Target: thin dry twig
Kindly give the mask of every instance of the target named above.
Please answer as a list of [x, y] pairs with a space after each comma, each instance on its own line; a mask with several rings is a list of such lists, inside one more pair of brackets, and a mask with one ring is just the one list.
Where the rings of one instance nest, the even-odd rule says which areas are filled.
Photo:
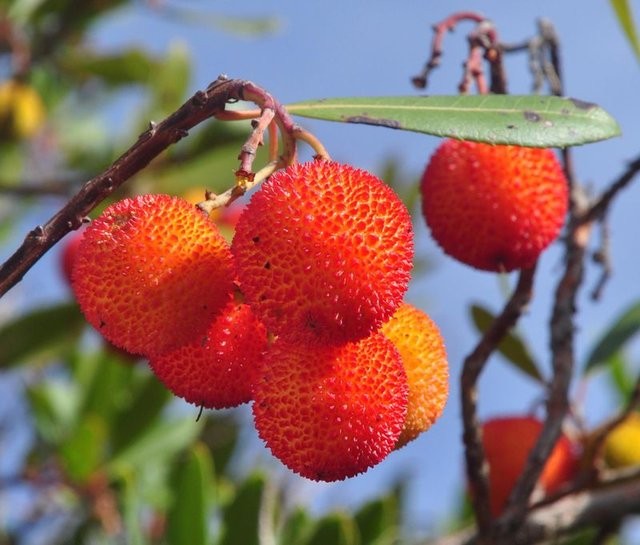
[[[198, 91], [175, 112], [159, 123], [151, 123], [149, 129], [139, 136], [137, 141], [103, 173], [86, 182], [74, 196], [52, 217], [44, 224], [38, 226], [28, 233], [22, 244], [8, 260], [0, 266], [0, 296], [13, 287], [36, 262], [56, 243], [70, 231], [78, 228], [93, 209], [126, 181], [146, 166], [165, 149], [187, 135], [190, 129], [207, 119], [220, 115], [224, 118], [229, 113], [224, 109], [228, 103], [242, 100], [251, 101], [260, 107], [260, 115], [247, 141], [239, 154], [240, 167], [236, 173], [236, 187], [230, 190], [226, 200], [216, 197], [218, 206], [226, 204], [230, 199], [245, 191], [250, 184], [269, 175], [277, 168], [295, 161], [297, 135], [305, 134], [294, 122], [282, 106], [267, 92], [249, 81], [220, 76], [203, 91]], [[282, 157], [266, 166], [257, 173], [251, 171], [257, 148], [263, 142], [263, 135], [273, 120], [282, 133], [283, 145]], [[321, 146], [315, 151], [321, 155], [327, 151]]]

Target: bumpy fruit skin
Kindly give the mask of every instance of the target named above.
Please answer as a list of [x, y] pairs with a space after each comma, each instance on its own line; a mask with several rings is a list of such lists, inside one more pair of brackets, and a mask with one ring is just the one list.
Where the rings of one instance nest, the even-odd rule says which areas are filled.
[[149, 356], [164, 353], [190, 341], [205, 332], [216, 315], [226, 305], [233, 286], [233, 262], [228, 243], [222, 237], [215, 226], [206, 216], [184, 200], [166, 195], [144, 195], [114, 203], [85, 229], [72, 275], [73, 288], [81, 308], [89, 322], [112, 343], [130, 352]]
[[604, 452], [606, 462], [612, 467], [619, 468], [640, 465], [640, 413], [633, 412], [619, 425], [609, 434], [605, 442]]
[[239, 219], [232, 245], [241, 288], [251, 306], [270, 331], [291, 341], [324, 344], [338, 344], [361, 339], [376, 329], [393, 314], [401, 302], [409, 281], [413, 255], [413, 240], [411, 219], [405, 206], [387, 185], [368, 172], [331, 161], [315, 161], [291, 166], [274, 174], [254, 195]]
[[532, 266], [540, 254], [558, 235], [564, 222], [568, 200], [568, 185], [558, 160], [550, 149], [528, 148], [516, 146], [493, 145], [448, 139], [443, 142], [434, 153], [423, 175], [421, 185], [423, 214], [435, 240], [448, 255], [468, 265], [486, 271], [505, 272]]
[[393, 344], [381, 334], [377, 333], [356, 343], [348, 343], [338, 347], [324, 346], [313, 347], [288, 343], [278, 338], [267, 352], [254, 393], [253, 412], [257, 431], [274, 455], [293, 471], [309, 479], [323, 481], [341, 480], [365, 471], [381, 461], [392, 451], [401, 432], [407, 409], [408, 389], [406, 374], [399, 355]]
[[442, 414], [449, 392], [449, 376], [447, 356], [444, 341], [438, 327], [428, 315], [409, 304], [403, 303], [387, 323], [383, 324], [380, 331], [394, 344], [400, 353], [407, 376], [409, 388], [408, 409], [403, 429], [395, 448], [400, 448], [417, 437], [421, 433], [429, 429]]
[[[525, 466], [529, 453], [533, 447], [542, 429], [542, 422], [530, 416], [515, 416], [491, 419], [482, 424], [483, 443], [489, 468], [490, 493], [491, 497], [491, 511], [494, 517], [500, 515], [510, 494]], [[543, 493], [548, 494], [554, 492], [562, 485], [570, 481], [578, 469], [578, 459], [576, 447], [567, 436], [562, 434], [556, 444], [541, 474], [538, 485]]]
[[150, 359], [149, 363], [152, 370], [161, 381], [176, 395], [193, 404], [207, 408], [216, 409], [235, 407], [252, 399], [252, 389], [257, 377], [257, 370], [267, 348], [268, 342], [266, 329], [255, 317], [248, 305], [231, 300], [213, 322], [206, 334], [175, 350]]

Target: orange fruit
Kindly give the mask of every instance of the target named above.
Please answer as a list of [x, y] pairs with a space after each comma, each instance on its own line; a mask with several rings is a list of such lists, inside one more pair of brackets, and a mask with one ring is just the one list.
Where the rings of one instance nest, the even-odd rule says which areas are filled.
[[365, 471], [381, 461], [393, 450], [402, 429], [407, 409], [408, 388], [406, 375], [399, 354], [390, 341], [377, 333], [359, 341], [338, 346], [312, 346], [286, 342], [278, 337], [267, 352], [255, 387], [253, 410], [255, 425], [259, 435], [274, 455], [293, 471], [309, 479], [323, 481], [341, 480]]
[[552, 150], [546, 149], [487, 144], [447, 139], [440, 145], [432, 156], [421, 180], [422, 208], [425, 219], [434, 239], [448, 255], [470, 266], [487, 271], [505, 272], [532, 266], [540, 254], [558, 235], [563, 225], [568, 205], [568, 186], [562, 168]]
[[240, 217], [232, 244], [240, 285], [248, 303], [270, 331], [293, 342], [336, 344], [357, 340], [367, 336], [389, 318], [401, 303], [409, 281], [412, 266], [413, 242], [411, 218], [405, 206], [387, 185], [372, 174], [347, 165], [329, 161], [316, 161], [303, 164], [295, 164], [274, 174], [253, 196]]
[[212, 321], [227, 303], [233, 287], [233, 263], [229, 246], [212, 222], [201, 212], [184, 200], [166, 195], [144, 195], [130, 199], [125, 199], [110, 206], [85, 229], [72, 273], [72, 286], [80, 306], [88, 321], [113, 344], [132, 353], [146, 355], [161, 354], [202, 336]]
[[[531, 416], [511, 416], [487, 420], [482, 426], [483, 444], [489, 468], [489, 476], [492, 514], [497, 517], [503, 510], [507, 500], [520, 475], [523, 471], [529, 454], [535, 444], [543, 426], [542, 422]], [[578, 457], [575, 445], [565, 434], [561, 435], [543, 469], [537, 485], [541, 493], [548, 494], [553, 492], [572, 479], [578, 468]]]
[[447, 357], [444, 341], [437, 326], [427, 314], [404, 302], [380, 331], [393, 343], [400, 353], [407, 376], [409, 389], [408, 407], [404, 426], [396, 447], [400, 448], [417, 437], [421, 433], [429, 429], [442, 414], [449, 392], [449, 377]]

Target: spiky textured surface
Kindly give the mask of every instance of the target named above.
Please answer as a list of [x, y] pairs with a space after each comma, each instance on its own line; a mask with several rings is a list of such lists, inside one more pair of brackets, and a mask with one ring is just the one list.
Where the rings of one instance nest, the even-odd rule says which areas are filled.
[[205, 335], [196, 338], [191, 342], [165, 354], [151, 358], [148, 362], [156, 376], [176, 395], [195, 405], [213, 409], [230, 408], [251, 400], [253, 385], [257, 376], [257, 369], [268, 345], [266, 328], [255, 317], [248, 305], [230, 301], [212, 323]]
[[449, 389], [449, 377], [447, 357], [443, 338], [437, 326], [427, 314], [404, 302], [387, 323], [383, 324], [381, 331], [397, 348], [401, 356], [408, 380], [409, 389], [408, 408], [404, 426], [396, 447], [400, 448], [423, 432], [430, 428], [441, 415], [447, 400]]
[[227, 302], [233, 285], [233, 264], [229, 246], [209, 219], [186, 201], [166, 195], [145, 195], [130, 199], [125, 199], [109, 207], [85, 229], [72, 275], [74, 293], [88, 321], [114, 344], [132, 353], [148, 355], [160, 354], [183, 344], [206, 331], [215, 316]]
[[636, 412], [632, 412], [628, 417], [609, 434], [605, 442], [605, 458], [608, 464], [613, 467], [626, 467], [640, 465], [640, 414]]
[[[513, 416], [488, 420], [482, 425], [483, 443], [489, 468], [492, 515], [498, 516], [502, 511], [510, 493], [523, 470], [528, 456], [542, 429], [542, 422], [530, 416]], [[545, 465], [538, 483], [544, 493], [551, 493], [573, 477], [577, 469], [577, 458], [576, 447], [564, 433], [559, 439]]]
[[422, 178], [421, 185], [423, 214], [434, 238], [446, 253], [462, 262], [482, 270], [493, 271], [509, 271], [531, 266], [546, 247], [558, 236], [566, 215], [568, 199], [568, 186], [560, 164], [551, 150], [515, 146], [493, 145], [448, 139], [441, 144], [431, 158]]
[[401, 302], [409, 281], [413, 254], [413, 243], [411, 219], [404, 205], [387, 185], [371, 174], [349, 166], [326, 160], [294, 165], [274, 174], [252, 198], [239, 220], [232, 246], [241, 287], [255, 312], [271, 331], [290, 340], [337, 344], [363, 338], [389, 318]]
[[332, 481], [344, 479], [362, 472], [383, 460], [393, 449], [401, 431], [406, 413], [408, 392], [407, 379], [397, 349], [382, 335], [377, 333], [356, 343], [348, 343], [339, 347], [316, 346], [312, 347], [287, 343], [278, 338], [267, 353], [254, 394], [253, 412], [257, 431], [275, 456], [296, 473], [313, 480]]

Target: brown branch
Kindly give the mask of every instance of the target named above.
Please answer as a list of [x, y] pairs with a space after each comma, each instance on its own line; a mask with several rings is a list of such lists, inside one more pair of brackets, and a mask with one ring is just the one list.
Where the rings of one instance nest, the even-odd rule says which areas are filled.
[[475, 348], [465, 359], [461, 376], [461, 395], [463, 422], [464, 427], [463, 438], [465, 446], [465, 457], [468, 480], [473, 491], [472, 499], [480, 536], [487, 537], [491, 526], [491, 519], [489, 495], [488, 473], [477, 414], [477, 382], [491, 353], [496, 349], [500, 341], [516, 323], [531, 299], [536, 266], [522, 270], [515, 289], [500, 315], [496, 317]]
[[[630, 514], [640, 513], [640, 468], [636, 467], [613, 473], [609, 479], [598, 484], [598, 486], [563, 498], [550, 504], [531, 509], [520, 528], [514, 531], [505, 542], [511, 545], [530, 545], [543, 542], [554, 542], [560, 538], [590, 527], [605, 527], [616, 523]], [[481, 545], [482, 539], [471, 530], [465, 530], [459, 533], [429, 542], [429, 545]]]
[[[263, 115], [269, 116], [271, 111], [276, 113], [276, 121], [283, 131], [285, 161], [295, 158], [295, 138], [293, 134], [297, 128], [283, 108], [265, 91], [248, 81], [221, 76], [202, 91], [198, 91], [180, 108], [158, 124], [153, 123], [138, 139], [136, 143], [119, 158], [104, 172], [85, 183], [72, 199], [43, 225], [38, 226], [31, 231], [17, 250], [0, 268], [0, 296], [13, 287], [36, 262], [57, 242], [70, 231], [78, 228], [92, 209], [168, 147], [187, 135], [189, 130], [198, 124], [224, 111], [228, 102], [243, 100], [253, 101], [260, 107]], [[239, 156], [240, 168], [238, 179], [252, 177], [251, 169], [256, 149], [261, 141], [265, 127], [263, 123], [254, 129]]]

